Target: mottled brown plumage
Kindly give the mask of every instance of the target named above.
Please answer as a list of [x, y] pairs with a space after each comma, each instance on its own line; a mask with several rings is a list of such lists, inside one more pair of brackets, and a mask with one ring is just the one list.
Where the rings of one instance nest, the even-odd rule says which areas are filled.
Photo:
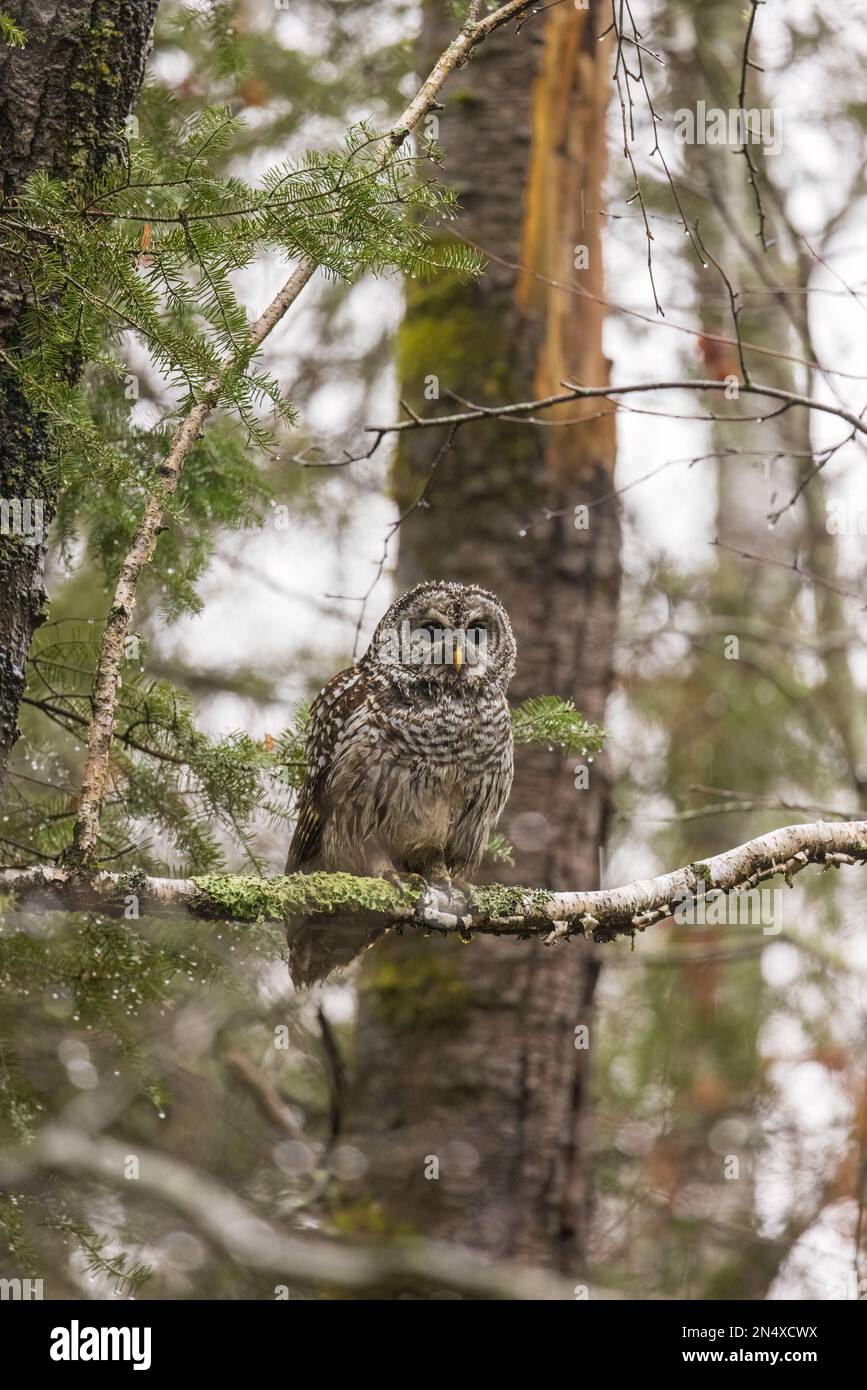
[[[378, 626], [367, 652], [356, 665], [332, 678], [314, 702], [308, 748], [308, 768], [285, 872], [324, 870], [369, 875], [417, 873], [430, 880], [471, 879], [480, 864], [489, 835], [506, 802], [512, 781], [512, 734], [506, 691], [515, 669], [515, 643], [506, 612], [493, 594], [474, 586], [432, 581], [420, 584], [392, 604]], [[325, 918], [301, 925], [292, 938], [290, 963], [295, 983], [308, 983], [358, 953], [366, 937], [346, 922]], [[340, 942], [348, 934], [354, 947], [346, 957]]]

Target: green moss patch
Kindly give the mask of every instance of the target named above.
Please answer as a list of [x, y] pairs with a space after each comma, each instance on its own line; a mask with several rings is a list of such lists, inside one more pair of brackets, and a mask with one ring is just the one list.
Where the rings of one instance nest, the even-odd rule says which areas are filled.
[[343, 911], [383, 912], [413, 905], [416, 895], [412, 889], [399, 887], [382, 879], [358, 877], [349, 874], [320, 872], [307, 875], [277, 876], [265, 879], [239, 875], [207, 875], [193, 880], [200, 896], [198, 908], [210, 916], [222, 916], [239, 921], [258, 921], [277, 920], [314, 914], [331, 914]]
[[542, 913], [551, 896], [547, 890], [516, 886], [493, 885], [474, 889], [472, 897], [473, 906], [490, 918], [513, 917], [525, 915], [528, 909]]

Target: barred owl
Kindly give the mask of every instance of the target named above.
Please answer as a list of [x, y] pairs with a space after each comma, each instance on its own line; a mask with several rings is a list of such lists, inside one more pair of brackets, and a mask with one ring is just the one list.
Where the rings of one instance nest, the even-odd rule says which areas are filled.
[[[382, 618], [362, 659], [325, 685], [314, 704], [308, 746], [308, 768], [285, 872], [340, 871], [372, 876], [415, 872], [429, 881], [472, 879], [510, 790], [513, 767], [512, 731], [506, 692], [515, 670], [515, 643], [507, 613], [495, 595], [475, 586], [432, 581], [421, 583], [394, 602]], [[295, 983], [309, 983], [356, 955], [369, 937], [334, 917], [305, 922], [291, 938], [290, 967]]]

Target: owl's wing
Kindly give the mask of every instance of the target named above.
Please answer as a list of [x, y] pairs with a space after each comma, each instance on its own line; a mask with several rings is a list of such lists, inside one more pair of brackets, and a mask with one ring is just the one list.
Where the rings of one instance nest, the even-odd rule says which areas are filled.
[[365, 700], [365, 689], [360, 668], [357, 664], [333, 677], [322, 690], [312, 706], [311, 727], [307, 745], [308, 767], [299, 798], [297, 822], [289, 851], [285, 872], [289, 874], [300, 870], [320, 852], [325, 796], [329, 777], [341, 732], [352, 713]]

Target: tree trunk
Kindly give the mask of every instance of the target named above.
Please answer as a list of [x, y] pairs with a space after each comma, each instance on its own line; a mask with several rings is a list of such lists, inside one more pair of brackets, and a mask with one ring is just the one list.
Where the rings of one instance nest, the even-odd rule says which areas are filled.
[[[362, 1182], [376, 1199], [376, 1212], [357, 1216], [384, 1229], [412, 1229], [576, 1273], [582, 1269], [587, 1188], [582, 1133], [587, 1103], [588, 1053], [577, 1030], [588, 1023], [597, 968], [592, 949], [581, 942], [547, 950], [539, 944], [481, 940], [466, 949], [453, 941], [381, 942], [365, 961], [361, 982], [356, 1128], [370, 1165]], [[610, 51], [596, 36], [606, 25], [596, 2], [589, 12], [554, 6], [520, 32], [497, 34], [450, 89], [439, 135], [448, 153], [445, 174], [464, 204], [458, 231], [494, 255], [484, 278], [469, 286], [439, 276], [430, 286], [410, 285], [398, 349], [402, 394], [419, 410], [429, 409], [434, 386], [486, 403], [515, 401], [553, 390], [565, 376], [600, 385], [609, 379], [601, 345], [603, 308], [580, 293], [604, 294], [600, 234]], [[620, 576], [620, 529], [616, 505], [591, 506], [611, 490], [615, 456], [613, 415], [554, 429], [491, 421], [466, 427], [436, 476], [428, 507], [411, 513], [400, 531], [399, 586], [430, 577], [480, 582], [503, 598], [514, 623], [520, 657], [513, 698], [549, 693], [571, 698], [588, 718], [602, 720], [610, 684]], [[607, 779], [598, 764], [588, 768], [589, 787], [576, 789], [575, 758], [520, 748], [513, 791], [501, 828], [515, 849], [515, 869], [495, 869], [500, 880], [562, 888], [596, 886], [607, 811]], [[396, 499], [403, 507], [419, 493], [441, 441], [422, 431], [405, 435], [393, 469]], [[442, 47], [453, 20], [441, 5], [427, 4], [422, 42], [423, 58]], [[563, 411], [569, 419], [595, 416], [598, 402]], [[576, 523], [576, 504], [591, 504], [588, 527]], [[549, 285], [547, 279], [575, 286], [576, 293]]]
[[[0, 186], [4, 200], [14, 196], [30, 173], [41, 169], [63, 178], [83, 176], [109, 159], [118, 146], [118, 134], [138, 95], [159, 0], [5, 0], [1, 8], [21, 26], [28, 42], [22, 51], [0, 43]], [[8, 367], [0, 360], [0, 499], [17, 507], [30, 501], [30, 534], [0, 535], [0, 780], [17, 735], [18, 712], [25, 679], [25, 665], [34, 629], [42, 619], [44, 599], [42, 576], [45, 547], [44, 534], [56, 505], [58, 481], [52, 468], [50, 439], [43, 419], [24, 400]], [[0, 351], [14, 357], [27, 294], [0, 252]], [[35, 523], [35, 502], [42, 503], [42, 528]], [[79, 364], [70, 363], [70, 375], [74, 376]]]

